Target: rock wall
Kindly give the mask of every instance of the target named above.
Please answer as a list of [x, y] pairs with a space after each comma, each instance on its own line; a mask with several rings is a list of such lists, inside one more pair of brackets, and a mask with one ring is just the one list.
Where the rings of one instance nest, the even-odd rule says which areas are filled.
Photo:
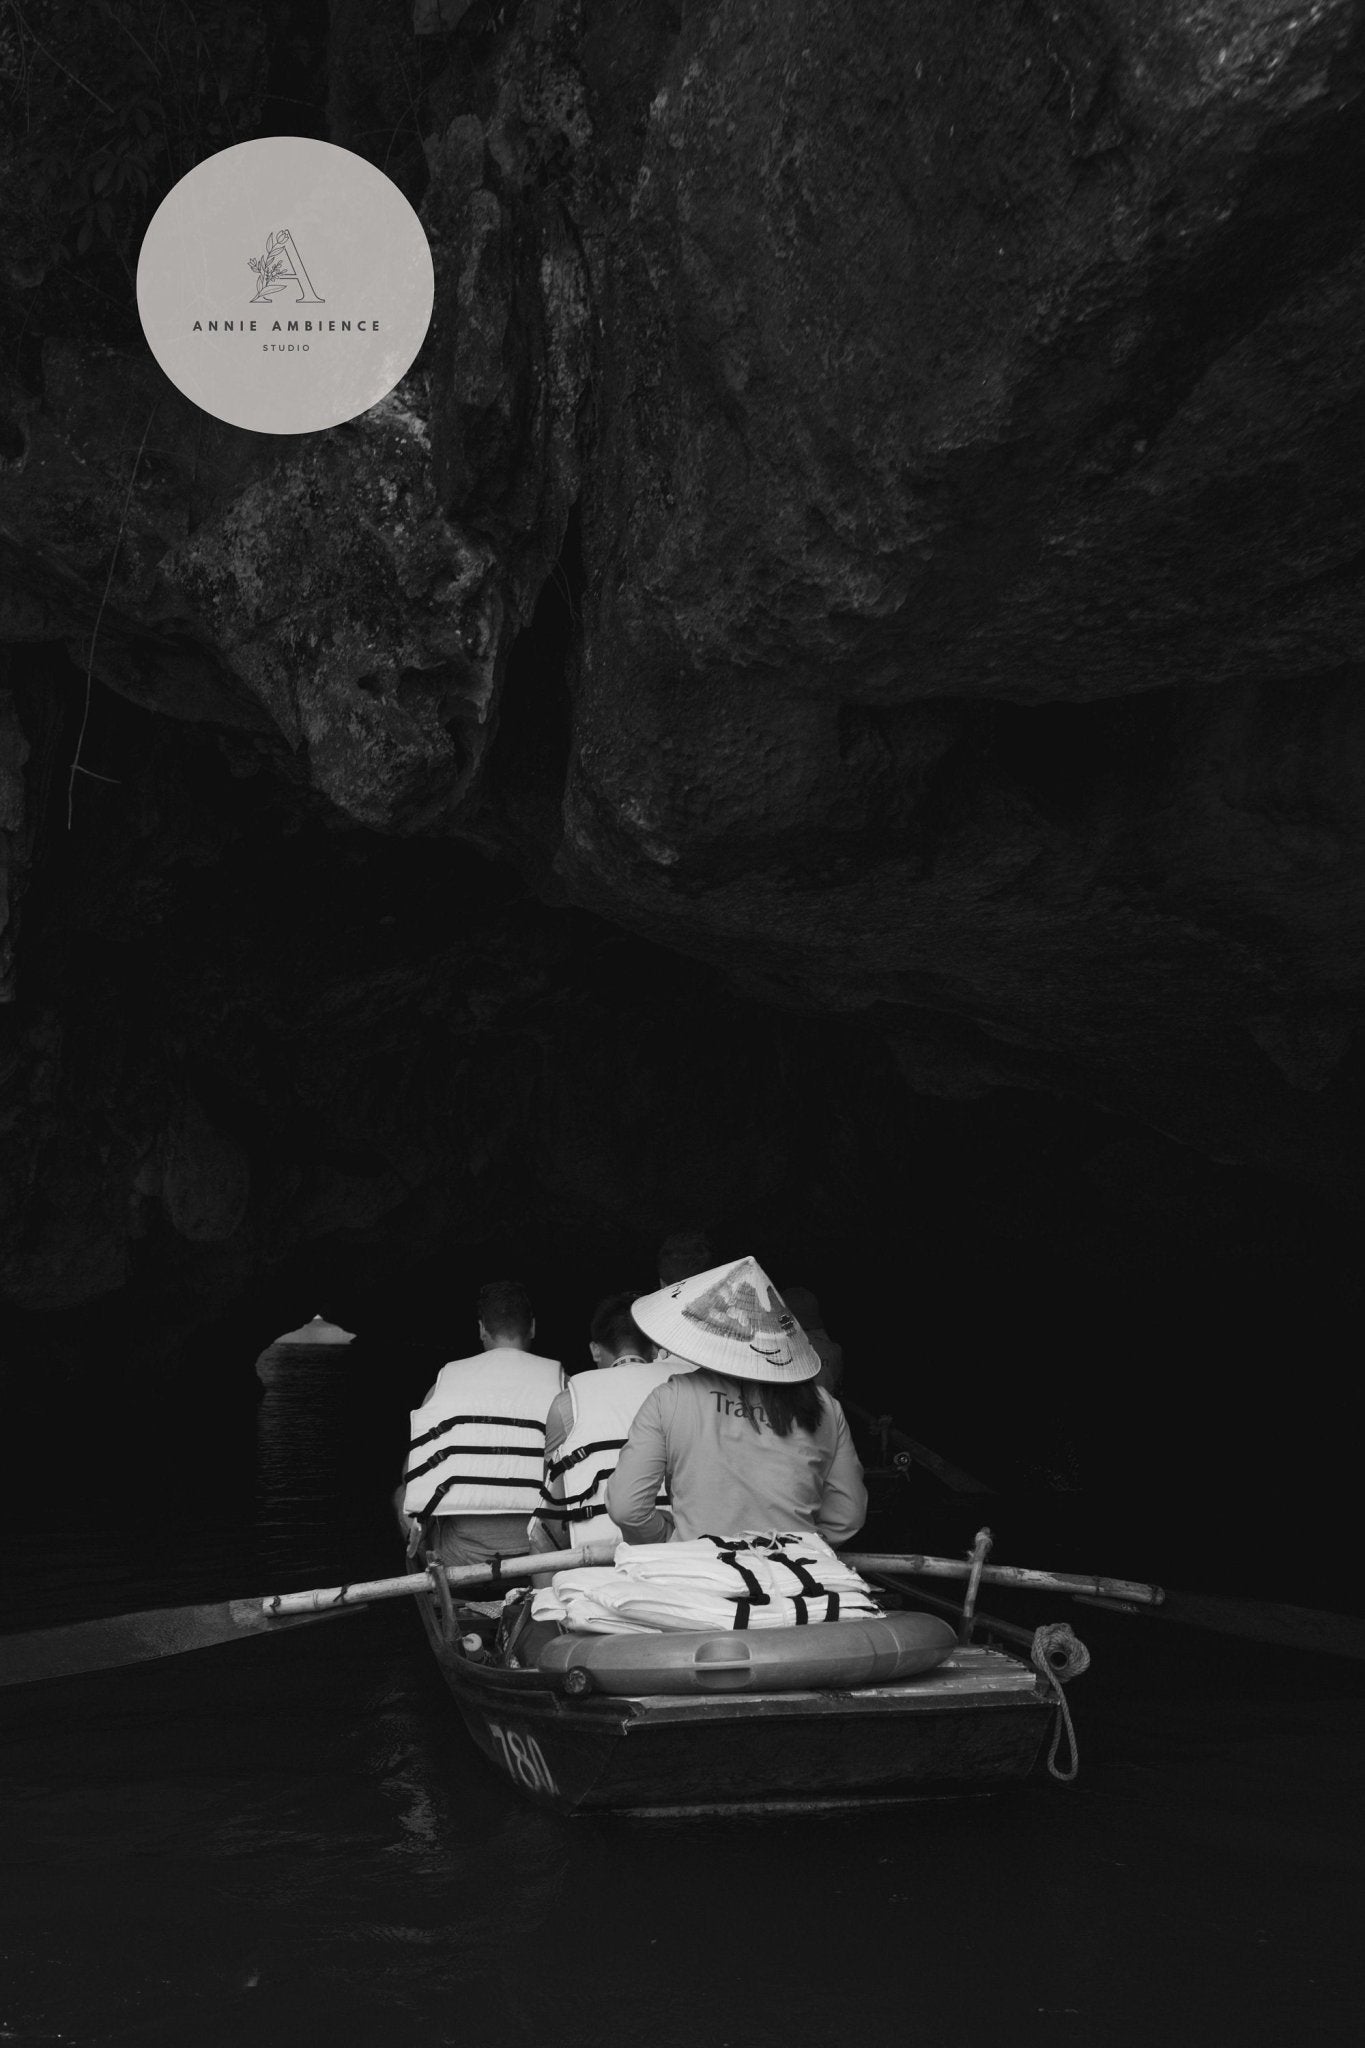
[[1079, 1083], [1212, 1147], [1349, 1179], [1356, 1138], [1334, 1147], [1334, 1113], [1285, 1094], [1322, 1089], [1345, 1058], [1359, 994], [1361, 430], [1360, 259], [1361, 21], [1355, 8], [887, 6], [695, 9], [661, 68], [620, 233], [605, 256], [604, 442], [585, 489], [589, 598], [560, 866], [580, 894], [635, 925], [736, 964], [788, 999], [882, 1011], [914, 1079], [920, 1033], [953, 1017], [964, 1069]]
[[[307, 123], [386, 165], [421, 206], [437, 264], [437, 312], [413, 376], [361, 421], [293, 444], [222, 428], [169, 390], [140, 344], [126, 274], [144, 220], [211, 119], [185, 82], [175, 124], [113, 137], [145, 184], [74, 199], [50, 171], [81, 122], [80, 63], [135, 64], [126, 48], [77, 52], [71, 11], [55, 9], [49, 49], [22, 52], [40, 113], [12, 119], [0, 174], [9, 255], [0, 305], [0, 630], [16, 650], [0, 687], [0, 1274], [27, 1313], [123, 1298], [179, 1328], [308, 1242], [369, 1242], [386, 1259], [509, 1223], [644, 1235], [684, 1212], [865, 1226], [910, 1193], [869, 1191], [929, 1100], [974, 1144], [1008, 1131], [1020, 1093], [1052, 1113], [1119, 1211], [1198, 1215], [1187, 1172], [1314, 1190], [1344, 1214], [1360, 1203], [1365, 754], [1360, 672], [1365, 453], [1361, 224], [1365, 26], [1358, 5], [1096, 0], [529, 1], [369, 9], [337, 4], [242, 14], [221, 106], [244, 133]], [[1116, 1169], [1102, 1116], [1161, 1133]], [[152, 105], [166, 78], [130, 82], [121, 106]]]

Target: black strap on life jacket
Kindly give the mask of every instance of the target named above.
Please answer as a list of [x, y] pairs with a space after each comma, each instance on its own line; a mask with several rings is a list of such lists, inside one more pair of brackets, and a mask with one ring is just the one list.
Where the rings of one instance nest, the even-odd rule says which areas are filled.
[[566, 1505], [578, 1506], [593, 1499], [597, 1495], [604, 1492], [606, 1484], [612, 1476], [615, 1468], [611, 1470], [599, 1472], [588, 1486], [575, 1493], [564, 1493], [563, 1498]]
[[802, 1560], [774, 1552], [771, 1557], [771, 1563], [783, 1565], [793, 1573], [797, 1579], [801, 1593], [807, 1596], [819, 1596], [826, 1589], [810, 1574]]
[[[579, 1495], [566, 1497], [563, 1501], [558, 1500], [542, 1485], [540, 1503], [535, 1510], [533, 1518], [541, 1521], [576, 1522], [607, 1514], [605, 1502], [605, 1483], [612, 1475], [608, 1473], [602, 1473], [594, 1484]], [[657, 1497], [656, 1507], [669, 1507], [672, 1503], [665, 1492]]]
[[744, 1566], [739, 1563], [735, 1552], [722, 1553], [719, 1561], [736, 1571], [744, 1583], [747, 1597], [741, 1599], [741, 1604], [747, 1607], [754, 1605], [766, 1605], [771, 1604], [770, 1596], [763, 1591], [756, 1576]]
[[589, 1489], [589, 1497], [578, 1496], [571, 1502], [559, 1502], [542, 1485], [540, 1501], [533, 1511], [532, 1519], [544, 1523], [551, 1521], [566, 1523], [585, 1521], [606, 1512], [603, 1502], [592, 1498], [595, 1489]]
[[[795, 1574], [801, 1591], [792, 1597], [798, 1625], [809, 1624], [808, 1599], [823, 1598], [826, 1603], [825, 1621], [830, 1622], [839, 1619], [840, 1597], [837, 1591], [825, 1589], [806, 1569], [807, 1562], [784, 1555], [779, 1548], [780, 1540], [760, 1539], [747, 1547], [766, 1552], [771, 1562], [784, 1564]], [[745, 1581], [747, 1594], [737, 1602], [737, 1611], [743, 1616], [734, 1623], [736, 1628], [748, 1627], [750, 1607], [755, 1604], [771, 1604], [768, 1596], [762, 1593], [755, 1576], [741, 1565], [733, 1547], [726, 1547], [727, 1539], [707, 1535], [700, 1539], [715, 1543], [720, 1551], [719, 1561], [736, 1570]]]
[[590, 1504], [585, 1506], [563, 1507], [553, 1503], [543, 1503], [535, 1511], [534, 1519], [545, 1521], [552, 1520], [569, 1523], [587, 1520], [606, 1511], [598, 1505]]
[[468, 1455], [492, 1457], [530, 1458], [540, 1462], [542, 1455], [539, 1446], [495, 1445], [458, 1443], [446, 1446], [432, 1454], [427, 1460], [409, 1470], [406, 1476], [410, 1480], [434, 1468], [449, 1458]]
[[541, 1436], [545, 1436], [546, 1420], [503, 1415], [474, 1415], [458, 1414], [450, 1417], [412, 1440], [411, 1449], [416, 1449], [460, 1426], [467, 1425], [488, 1425], [538, 1430]]
[[626, 1438], [599, 1440], [582, 1445], [565, 1457], [555, 1459], [547, 1463], [547, 1476], [551, 1479], [556, 1479], [589, 1456], [598, 1451], [619, 1451], [624, 1448]]
[[507, 1486], [517, 1488], [532, 1487], [539, 1488], [540, 1482], [538, 1478], [499, 1477], [491, 1481], [486, 1473], [456, 1473], [446, 1478], [434, 1491], [424, 1508], [414, 1511], [422, 1517], [428, 1517], [435, 1513], [437, 1506], [453, 1487], [460, 1484]]

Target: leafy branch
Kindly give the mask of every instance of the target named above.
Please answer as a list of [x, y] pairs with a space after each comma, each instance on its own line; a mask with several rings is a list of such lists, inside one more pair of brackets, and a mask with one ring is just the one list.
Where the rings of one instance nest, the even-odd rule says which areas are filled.
[[247, 259], [248, 267], [257, 274], [258, 292], [275, 292], [285, 289], [292, 274], [284, 245], [289, 239], [289, 229], [282, 229], [268, 234], [263, 258], [253, 257]]

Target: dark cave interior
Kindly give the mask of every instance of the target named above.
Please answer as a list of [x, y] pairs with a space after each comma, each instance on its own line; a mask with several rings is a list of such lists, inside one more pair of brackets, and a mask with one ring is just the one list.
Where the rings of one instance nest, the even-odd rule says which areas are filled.
[[[991, 1481], [1021, 1533], [1060, 1513], [1114, 1548], [1091, 1564], [1346, 1604], [1353, 1460], [1340, 1392], [1359, 1344], [1365, 1170], [1365, 757], [1359, 645], [1365, 605], [1365, 252], [1354, 174], [1365, 146], [1365, 32], [1345, 3], [1258, 27], [1229, 70], [1220, 11], [929, 7], [803, 1], [776, 27], [753, 7], [481, 0], [416, 36], [408, 0], [295, 0], [205, 12], [222, 77], [178, 76], [150, 185], [84, 250], [51, 169], [88, 113], [54, 75], [46, 117], [10, 135], [0, 195], [8, 258], [0, 286], [0, 1334], [8, 1415], [5, 1510], [19, 1520], [52, 1507], [32, 1446], [60, 1427], [76, 1485], [94, 1502], [137, 1484], [193, 1508], [173, 1442], [250, 1422], [256, 1352], [317, 1310], [345, 1324], [395, 1431], [434, 1363], [466, 1347], [478, 1282], [515, 1273], [541, 1303], [541, 1343], [573, 1364], [598, 1295], [653, 1280], [658, 1241], [687, 1225], [820, 1294], [857, 1398]], [[272, 133], [316, 134], [371, 157], [421, 209], [437, 265], [437, 313], [400, 407], [294, 444], [221, 427], [164, 385], [133, 321], [130, 265], [151, 206], [208, 144]], [[103, 59], [135, 84], [125, 37]]]
[[[243, 1428], [258, 1393], [251, 1362], [276, 1334], [319, 1310], [360, 1334], [359, 1361], [391, 1426], [441, 1359], [472, 1345], [471, 1302], [484, 1278], [519, 1275], [540, 1307], [539, 1343], [574, 1368], [586, 1363], [586, 1318], [604, 1291], [653, 1285], [656, 1246], [672, 1228], [702, 1226], [722, 1254], [754, 1249], [776, 1278], [814, 1286], [850, 1361], [849, 1394], [979, 1473], [1008, 1500], [1005, 1525], [1023, 1537], [1059, 1508], [1125, 1554], [1109, 1567], [1153, 1570], [1200, 1550], [1204, 1581], [1291, 1594], [1300, 1562], [1344, 1514], [1351, 1455], [1310, 1419], [1345, 1364], [1359, 1314], [1358, 1217], [1335, 1199], [1245, 1166], [1217, 1163], [1133, 1120], [1036, 1088], [934, 1098], [908, 1088], [875, 1020], [812, 1016], [736, 994], [724, 975], [538, 895], [508, 859], [361, 829], [268, 773], [219, 734], [165, 721], [95, 686], [83, 755], [102, 780], [76, 779], [68, 828], [66, 774], [82, 712], [84, 677], [38, 648], [15, 651], [9, 679], [50, 789], [23, 910], [24, 1003], [36, 1047], [60, 1039], [60, 1078], [25, 1239], [40, 1299], [11, 1307], [0, 1327], [11, 1370], [10, 1512], [46, 1502], [30, 1449], [58, 1414], [80, 1417], [72, 1455], [92, 1497], [124, 1495], [128, 1468], [106, 1446]], [[550, 720], [518, 719], [515, 680], [487, 780], [531, 799]], [[555, 637], [543, 614], [512, 668], [527, 696]], [[171, 1105], [188, 1152], [182, 1187], [168, 1198], [174, 1136], [137, 1137]], [[1051, 718], [1047, 768], [1065, 791], [1067, 760]], [[95, 1277], [91, 1300], [64, 1306], [74, 1272]], [[1298, 1519], [1289, 1562], [1272, 1498]], [[137, 1188], [130, 1212], [104, 1200], [108, 1181]]]

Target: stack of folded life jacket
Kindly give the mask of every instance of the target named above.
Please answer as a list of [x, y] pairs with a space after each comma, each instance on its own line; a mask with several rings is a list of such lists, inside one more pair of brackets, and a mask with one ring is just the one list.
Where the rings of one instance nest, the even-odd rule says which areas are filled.
[[818, 1537], [799, 1533], [745, 1532], [737, 1537], [618, 1547], [613, 1567], [572, 1569], [556, 1574], [551, 1588], [533, 1594], [532, 1614], [535, 1621], [557, 1621], [572, 1631], [603, 1633], [753, 1629], [798, 1626], [881, 1613], [867, 1583]]

